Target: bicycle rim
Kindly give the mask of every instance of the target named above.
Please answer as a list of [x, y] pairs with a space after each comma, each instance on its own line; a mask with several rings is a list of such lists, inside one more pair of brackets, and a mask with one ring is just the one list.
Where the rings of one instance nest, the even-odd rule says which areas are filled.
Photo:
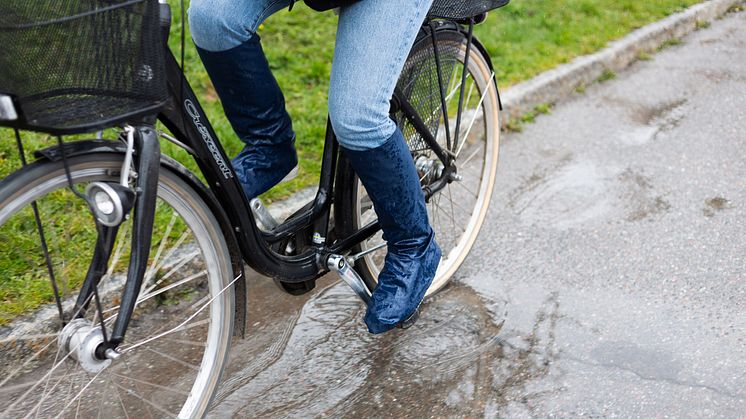
[[[432, 294], [445, 286], [463, 262], [474, 244], [486, 216], [495, 180], [499, 147], [499, 107], [493, 73], [479, 51], [472, 47], [464, 90], [464, 102], [458, 139], [451, 138], [450, 148], [447, 143], [445, 119], [442, 115], [437, 83], [437, 75], [429, 38], [425, 47], [412, 53], [400, 80], [400, 89], [411, 92], [409, 101], [418, 109], [424, 121], [437, 135], [438, 143], [456, 153], [457, 172], [463, 179], [450, 184], [431, 199], [427, 205], [430, 222], [436, 234], [436, 239], [444, 252], [435, 277], [426, 295]], [[441, 54], [446, 100], [449, 117], [448, 126], [453, 138], [455, 134], [466, 44], [462, 34], [448, 33], [438, 39], [438, 47]], [[400, 125], [415, 159], [422, 182], [426, 183], [427, 169], [422, 169], [438, 159], [415, 131], [400, 120]], [[386, 251], [385, 246], [365, 255], [356, 266], [363, 276], [375, 282], [383, 265]], [[354, 214], [357, 226], [365, 225], [376, 218], [372, 204], [362, 184], [358, 181]], [[361, 251], [369, 251], [383, 245], [382, 233], [378, 234], [361, 244]]]
[[[71, 193], [61, 164], [45, 162], [31, 165], [0, 183], [0, 265], [8, 271], [0, 288], [4, 298], [0, 319], [0, 395], [4, 411], [0, 416], [125, 417], [202, 416], [207, 409], [227, 356], [232, 330], [234, 296], [231, 281], [231, 266], [226, 245], [216, 221], [198, 195], [173, 173], [162, 169], [159, 185], [156, 219], [148, 271], [124, 343], [120, 345], [121, 357], [99, 371], [86, 367], [72, 353], [76, 348], [61, 343], [62, 325], [41, 250], [30, 203], [37, 202], [66, 320], [70, 320], [75, 299], [89, 263], [96, 237], [94, 224], [86, 205]], [[116, 315], [129, 257], [131, 221], [127, 221], [120, 228], [109, 267], [98, 288], [103, 311], [101, 316], [92, 302], [81, 324], [99, 331], [102, 317], [109, 333]], [[70, 159], [71, 176], [80, 191], [91, 181], [116, 181], [122, 157], [113, 155], [92, 155]]]

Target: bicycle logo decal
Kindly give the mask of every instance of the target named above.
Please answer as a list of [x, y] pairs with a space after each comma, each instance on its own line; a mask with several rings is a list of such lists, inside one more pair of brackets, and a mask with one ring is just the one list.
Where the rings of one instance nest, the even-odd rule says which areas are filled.
[[186, 99], [184, 105], [187, 112], [192, 118], [194, 125], [200, 133], [210, 152], [225, 178], [229, 179], [233, 177], [232, 171], [229, 165], [225, 161], [222, 156], [212, 137], [205, 126], [201, 123], [201, 117], [195, 105], [190, 99]]

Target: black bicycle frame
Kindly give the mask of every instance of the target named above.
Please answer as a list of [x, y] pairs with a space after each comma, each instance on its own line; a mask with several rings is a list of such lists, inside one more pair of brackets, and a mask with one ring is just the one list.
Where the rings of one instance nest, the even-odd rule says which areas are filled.
[[[339, 149], [331, 124], [327, 120], [327, 126], [318, 191], [312, 203], [270, 232], [264, 232], [259, 229], [241, 185], [236, 177], [230, 161], [198, 100], [173, 54], [168, 53], [166, 59], [167, 80], [171, 100], [157, 117], [171, 132], [183, 148], [193, 156], [219, 205], [223, 209], [233, 231], [244, 261], [260, 274], [291, 283], [308, 281], [327, 273], [326, 258], [331, 254], [345, 253], [380, 230], [378, 222], [370, 223], [347, 237], [337, 237], [335, 242], [326, 242], [331, 232], [329, 223]], [[135, 157], [139, 178], [140, 197], [135, 204], [132, 254], [120, 310], [107, 344], [98, 349], [114, 348], [122, 342], [145, 274], [153, 225], [160, 153], [156, 131], [152, 128], [153, 120], [148, 120], [136, 129]], [[402, 92], [396, 90], [392, 99], [392, 113], [401, 112], [443, 164], [443, 176], [423, 189], [427, 200], [453, 180], [456, 170], [452, 153], [443, 149]], [[89, 270], [76, 303], [77, 313], [83, 313], [105, 270], [117, 232], [117, 228], [100, 228], [97, 246]], [[310, 244], [300, 255], [284, 255], [273, 250], [277, 243], [297, 237], [298, 234], [309, 234], [306, 238]], [[168, 35], [168, 6], [163, 4], [164, 43]], [[439, 87], [443, 95], [443, 82], [438, 59]], [[429, 25], [430, 32], [427, 36], [435, 37], [437, 31], [433, 25]], [[468, 42], [472, 43], [473, 19], [470, 23]], [[460, 116], [463, 99], [462, 93], [458, 110]]]
[[[301, 282], [316, 278], [328, 272], [324, 262], [325, 254], [346, 252], [380, 230], [377, 222], [365, 226], [349, 237], [342, 238], [336, 243], [325, 243], [331, 229], [328, 223], [332, 200], [338, 151], [338, 142], [328, 121], [318, 191], [310, 208], [295, 216], [270, 232], [262, 232], [258, 227], [245, 195], [228, 158], [196, 96], [173, 55], [168, 54], [166, 66], [171, 102], [159, 115], [159, 119], [194, 157], [208, 184], [228, 216], [246, 263], [261, 274], [287, 282]], [[443, 149], [407, 100], [397, 92], [394, 102], [400, 104], [402, 113], [411, 123], [444, 164], [447, 174], [455, 171], [450, 155]], [[301, 231], [311, 229], [315, 236], [324, 239], [322, 245], [310, 248], [300, 255], [286, 256], [272, 250], [271, 245], [290, 238]], [[447, 179], [443, 179], [442, 186], [438, 182], [425, 192], [428, 198], [447, 184]]]

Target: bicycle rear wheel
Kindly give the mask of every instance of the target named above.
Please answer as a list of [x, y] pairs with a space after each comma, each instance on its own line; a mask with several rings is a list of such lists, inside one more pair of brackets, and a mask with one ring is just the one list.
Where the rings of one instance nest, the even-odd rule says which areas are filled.
[[[468, 63], [465, 67], [467, 44], [466, 36], [455, 30], [442, 30], [437, 32], [437, 43], [449, 120], [447, 124], [443, 115], [434, 50], [431, 37], [427, 36], [414, 44], [397, 86], [407, 97], [443, 148], [454, 153], [461, 180], [452, 183], [431, 198], [427, 206], [430, 221], [443, 252], [443, 256], [434, 280], [426, 295], [431, 295], [446, 285], [463, 262], [474, 244], [486, 216], [495, 180], [498, 160], [500, 126], [498, 118], [499, 105], [493, 73], [486, 59], [476, 47], [471, 48]], [[349, 165], [343, 162], [338, 180], [337, 214], [339, 218], [338, 226], [342, 238], [376, 219], [371, 200]], [[423, 186], [431, 182], [437, 169], [438, 159], [414, 128], [400, 115], [394, 115], [410, 147]], [[374, 290], [386, 253], [382, 234], [378, 233], [354, 250], [368, 253], [356, 262], [355, 268], [370, 289]], [[458, 121], [458, 104], [462, 89], [464, 94], [463, 110]], [[459, 124], [459, 138], [455, 138], [456, 124]], [[466, 71], [466, 82], [462, 85], [462, 75]]]
[[[82, 345], [73, 348], [61, 335], [64, 323], [81, 327], [92, 337], [99, 332], [102, 317], [109, 331], [116, 315], [129, 257], [131, 220], [120, 227], [109, 267], [98, 288], [102, 306], [101, 315], [93, 301], [83, 319], [70, 322], [74, 302], [91, 259], [97, 235], [93, 220], [85, 203], [71, 193], [62, 162], [39, 161], [26, 167], [0, 182], [0, 265], [4, 273], [0, 287], [0, 401], [3, 417], [43, 416], [122, 417], [200, 417], [206, 412], [228, 354], [232, 332], [234, 308], [233, 274], [229, 250], [216, 219], [198, 193], [176, 174], [162, 167], [159, 180], [156, 219], [148, 271], [119, 358], [102, 367], [94, 357], [72, 353]], [[68, 159], [70, 173], [75, 186], [81, 190], [92, 181], [117, 182], [123, 156], [114, 154], [91, 154]], [[33, 201], [38, 209], [54, 272], [60, 303], [65, 320], [61, 319], [40, 243], [32, 206]]]

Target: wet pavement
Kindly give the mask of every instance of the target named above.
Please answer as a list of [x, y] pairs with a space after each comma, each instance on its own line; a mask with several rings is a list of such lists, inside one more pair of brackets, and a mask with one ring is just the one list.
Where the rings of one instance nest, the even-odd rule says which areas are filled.
[[746, 417], [746, 53], [746, 13], [731, 14], [607, 82], [594, 85], [522, 130], [503, 137], [498, 179], [487, 223], [472, 253], [449, 287], [423, 305], [421, 320], [411, 329], [374, 337], [366, 333], [362, 321], [363, 309], [350, 290], [332, 277], [323, 278], [311, 294], [297, 298], [281, 293], [269, 279], [251, 278], [248, 339], [234, 343], [231, 360], [212, 411], [214, 417], [576, 417]]

